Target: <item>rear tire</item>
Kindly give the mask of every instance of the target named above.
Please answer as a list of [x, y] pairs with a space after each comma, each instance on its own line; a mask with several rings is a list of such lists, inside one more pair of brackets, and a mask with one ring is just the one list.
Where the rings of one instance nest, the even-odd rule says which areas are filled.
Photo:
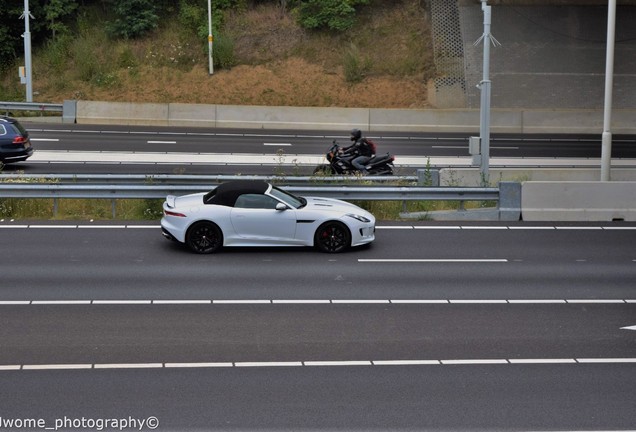
[[314, 244], [320, 251], [328, 253], [336, 253], [341, 252], [349, 247], [351, 243], [351, 234], [347, 226], [340, 222], [335, 221], [331, 221], [322, 224], [315, 232], [314, 240]]
[[217, 251], [223, 246], [223, 236], [222, 232], [218, 226], [211, 222], [204, 221], [193, 224], [187, 231], [185, 242], [188, 247], [194, 252], [200, 254], [209, 254]]

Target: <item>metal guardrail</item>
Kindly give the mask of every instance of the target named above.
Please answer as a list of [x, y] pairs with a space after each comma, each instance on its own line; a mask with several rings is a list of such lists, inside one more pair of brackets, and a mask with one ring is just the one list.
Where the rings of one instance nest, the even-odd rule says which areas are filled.
[[[462, 210], [466, 201], [500, 201], [500, 188], [438, 187], [369, 185], [324, 185], [312, 185], [311, 180], [316, 181], [316, 177], [301, 177], [287, 178], [256, 176], [150, 176], [128, 175], [124, 176], [112, 175], [50, 175], [36, 176], [0, 175], [0, 198], [29, 199], [53, 199], [53, 215], [57, 215], [59, 199], [110, 199], [113, 219], [116, 215], [116, 199], [162, 199], [169, 195], [182, 195], [200, 192], [207, 192], [220, 183], [234, 179], [245, 179], [278, 180], [287, 184], [280, 187], [298, 195], [308, 195], [360, 201], [401, 201], [405, 207], [406, 201], [459, 201]], [[327, 177], [319, 180], [325, 183], [343, 181], [358, 183], [365, 178], [357, 180], [350, 178]], [[382, 178], [384, 182], [390, 178]], [[128, 183], [122, 184], [125, 179]]]
[[[86, 184], [52, 184], [30, 183], [0, 183], [0, 198], [47, 198], [110, 199], [154, 199], [164, 198], [168, 195], [181, 195], [209, 191], [215, 186], [210, 184], [202, 185], [108, 185]], [[327, 197], [350, 200], [389, 201], [423, 201], [427, 200], [470, 201], [499, 200], [499, 188], [395, 186], [281, 186], [281, 188], [295, 194]]]
[[63, 104], [41, 103], [15, 102], [0, 102], [0, 111], [7, 113], [14, 110], [25, 111], [55, 112], [63, 112]]
[[16, 174], [0, 174], [0, 183], [9, 181], [30, 182], [54, 182], [58, 184], [125, 184], [129, 185], [142, 184], [172, 184], [215, 185], [226, 181], [239, 180], [259, 180], [268, 181], [278, 184], [284, 183], [288, 185], [297, 184], [325, 183], [330, 184], [345, 184], [402, 182], [413, 183], [418, 181], [418, 176], [384, 176], [380, 177], [340, 176], [280, 176], [274, 175], [270, 176], [254, 175], [188, 175], [154, 174], [150, 175], [136, 174], [46, 174], [38, 175]]

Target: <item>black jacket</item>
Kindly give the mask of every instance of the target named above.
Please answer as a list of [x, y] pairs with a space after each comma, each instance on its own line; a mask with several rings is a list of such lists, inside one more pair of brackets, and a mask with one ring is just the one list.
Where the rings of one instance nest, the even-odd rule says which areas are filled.
[[342, 149], [346, 154], [358, 156], [362, 156], [373, 157], [373, 151], [371, 147], [368, 143], [365, 138], [361, 138], [355, 141], [352, 145]]

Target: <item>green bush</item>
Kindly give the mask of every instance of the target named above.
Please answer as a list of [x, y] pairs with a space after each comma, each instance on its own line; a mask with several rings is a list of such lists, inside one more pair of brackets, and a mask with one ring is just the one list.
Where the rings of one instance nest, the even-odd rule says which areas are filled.
[[115, 0], [114, 10], [116, 14], [117, 18], [108, 24], [108, 30], [112, 36], [125, 39], [136, 38], [143, 36], [158, 27], [159, 18], [157, 14], [156, 5], [153, 0]]
[[119, 67], [124, 68], [133, 68], [138, 66], [138, 61], [130, 46], [128, 45], [124, 45], [120, 52], [119, 50], [117, 63]]
[[236, 61], [234, 53], [234, 40], [229, 34], [220, 34], [214, 38], [213, 49], [213, 61], [216, 66], [223, 69], [228, 69], [235, 65]]
[[300, 2], [297, 10], [300, 24], [307, 29], [324, 29], [340, 31], [344, 31], [352, 27], [355, 23], [356, 5], [368, 4], [369, 0], [308, 0]]
[[371, 65], [369, 58], [363, 58], [359, 50], [355, 44], [351, 44], [344, 54], [343, 59], [343, 65], [345, 77], [345, 80], [350, 83], [357, 83], [362, 81], [365, 77]]
[[70, 56], [70, 49], [73, 37], [67, 34], [58, 36], [54, 39], [49, 39], [44, 50], [38, 52], [38, 57], [49, 70], [49, 72], [58, 75], [63, 74], [68, 67], [68, 64]]

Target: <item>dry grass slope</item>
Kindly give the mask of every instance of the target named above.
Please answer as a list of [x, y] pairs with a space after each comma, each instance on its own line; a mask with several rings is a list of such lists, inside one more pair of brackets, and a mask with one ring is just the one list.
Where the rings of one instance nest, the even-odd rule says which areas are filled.
[[[37, 101], [58, 103], [66, 99], [144, 102], [179, 102], [210, 104], [408, 108], [427, 107], [427, 81], [434, 76], [433, 56], [428, 16], [421, 0], [405, 0], [389, 1], [375, 0], [372, 5], [364, 10], [356, 27], [345, 34], [314, 33], [301, 29], [290, 15], [281, 15], [276, 6], [260, 6], [227, 16], [224, 32], [232, 36], [236, 66], [225, 70], [217, 68], [212, 76], [208, 75], [206, 53], [201, 42], [187, 37], [174, 21], [147, 39], [130, 44], [103, 42], [98, 44], [100, 51], [84, 54], [102, 59], [109, 68], [89, 80], [81, 76], [82, 65], [70, 63], [62, 76], [48, 69], [47, 62], [34, 56], [34, 89]], [[347, 78], [346, 61], [353, 54], [358, 62], [359, 83]], [[5, 83], [16, 79], [11, 75], [4, 78]]]

